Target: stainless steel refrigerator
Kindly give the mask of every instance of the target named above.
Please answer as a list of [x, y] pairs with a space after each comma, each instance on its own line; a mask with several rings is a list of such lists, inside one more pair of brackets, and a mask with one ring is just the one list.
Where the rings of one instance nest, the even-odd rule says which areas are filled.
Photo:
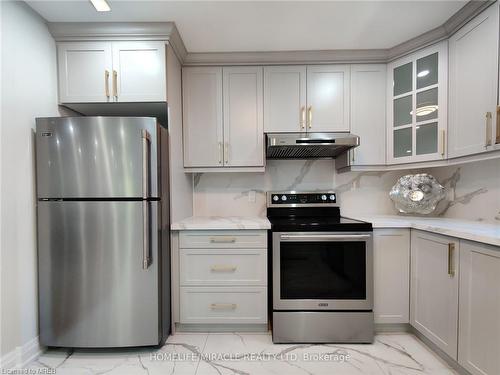
[[168, 160], [168, 131], [155, 118], [141, 117], [70, 117], [66, 118], [36, 118], [36, 140], [38, 259], [40, 342], [47, 346], [93, 348], [163, 345], [170, 329], [170, 280]]

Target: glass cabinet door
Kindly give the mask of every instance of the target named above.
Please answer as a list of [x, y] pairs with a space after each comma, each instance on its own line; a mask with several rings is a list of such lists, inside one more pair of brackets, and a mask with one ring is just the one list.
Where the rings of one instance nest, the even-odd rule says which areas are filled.
[[444, 157], [444, 131], [446, 127], [446, 108], [438, 108], [445, 105], [447, 92], [447, 46], [446, 41], [389, 64], [389, 75], [392, 79], [391, 105], [392, 109], [389, 114], [390, 120], [388, 126], [389, 144], [388, 160], [397, 163], [440, 159]]

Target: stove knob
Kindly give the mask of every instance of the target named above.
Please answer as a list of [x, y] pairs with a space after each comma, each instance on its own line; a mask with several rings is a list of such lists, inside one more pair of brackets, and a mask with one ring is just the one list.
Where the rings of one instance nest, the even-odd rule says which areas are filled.
[[329, 196], [329, 199], [332, 201], [334, 201], [336, 197], [335, 196], [334, 194], [333, 194]]
[[279, 200], [279, 196], [278, 195], [274, 195], [272, 199], [274, 200], [272, 201], [276, 201], [275, 202]]
[[281, 198], [282, 201], [286, 201], [287, 200], [287, 196], [285, 195], [284, 194]]
[[326, 201], [327, 200], [327, 196], [326, 195], [322, 195], [321, 198], [321, 200]]

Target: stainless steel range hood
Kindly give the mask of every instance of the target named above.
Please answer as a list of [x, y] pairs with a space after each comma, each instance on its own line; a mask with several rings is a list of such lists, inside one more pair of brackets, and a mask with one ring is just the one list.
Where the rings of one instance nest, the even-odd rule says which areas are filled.
[[266, 156], [269, 159], [302, 159], [325, 158], [334, 158], [340, 154], [350, 149], [359, 145], [359, 137], [349, 133], [267, 133]]

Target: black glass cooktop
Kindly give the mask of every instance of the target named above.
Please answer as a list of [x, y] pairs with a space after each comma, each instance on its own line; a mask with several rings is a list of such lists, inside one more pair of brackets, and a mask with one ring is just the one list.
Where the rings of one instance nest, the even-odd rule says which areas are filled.
[[342, 217], [338, 208], [268, 208], [267, 215], [271, 223], [271, 231], [279, 231], [344, 231], [348, 232], [359, 231], [372, 231], [372, 224], [365, 222]]

